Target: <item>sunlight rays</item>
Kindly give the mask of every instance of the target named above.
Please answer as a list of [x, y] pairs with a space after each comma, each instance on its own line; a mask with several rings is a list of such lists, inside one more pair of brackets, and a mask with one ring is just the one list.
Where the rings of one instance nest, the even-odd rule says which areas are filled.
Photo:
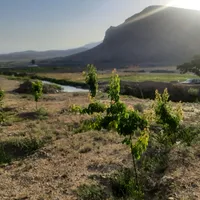
[[168, 7], [178, 7], [188, 9], [200, 10], [200, 0], [172, 0], [167, 3], [167, 4], [163, 6], [159, 6], [155, 9], [150, 10], [147, 12], [141, 13], [143, 14], [136, 15], [133, 17], [129, 18], [129, 20], [125, 23], [128, 24], [126, 23], [131, 23], [142, 19], [150, 16], [154, 14], [167, 8]]
[[200, 10], [200, 0], [174, 0], [170, 1], [167, 5], [168, 6], [172, 6], [184, 8], [189, 9]]

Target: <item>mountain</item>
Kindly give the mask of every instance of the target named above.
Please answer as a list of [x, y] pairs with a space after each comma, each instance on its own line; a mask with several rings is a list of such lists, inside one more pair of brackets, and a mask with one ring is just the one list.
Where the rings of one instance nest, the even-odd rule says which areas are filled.
[[28, 50], [30, 51], [17, 52], [6, 54], [0, 54], [0, 62], [17, 61], [29, 61], [33, 59], [39, 60], [41, 59], [45, 59], [57, 57], [62, 57], [71, 55], [82, 52], [88, 50], [87, 48], [81, 47], [82, 48], [78, 48], [66, 50], [58, 50], [40, 51], [34, 51]]
[[[82, 66], [91, 63], [95, 64], [98, 67], [122, 67], [130, 65], [151, 66], [176, 65], [188, 60], [195, 55], [200, 53], [200, 11], [179, 8], [159, 6], [151, 6], [146, 8], [141, 12], [132, 16], [124, 21], [125, 22], [116, 27], [110, 27], [106, 32], [103, 42], [97, 46], [91, 49], [78, 54], [59, 59], [49, 60], [48, 64], [52, 65], [75, 66]], [[46, 64], [44, 60], [42, 64]]]
[[84, 48], [91, 49], [97, 46], [103, 42], [93, 42], [88, 44], [87, 44], [83, 46]]
[[20, 52], [16, 52], [5, 54], [0, 54], [0, 62], [17, 61], [29, 61], [33, 59], [40, 60], [52, 58], [57, 57], [63, 57], [68, 56], [82, 52], [92, 48], [96, 46], [102, 42], [94, 42], [85, 45], [82, 47], [65, 50], [57, 50], [39, 51], [32, 51], [32, 50]]

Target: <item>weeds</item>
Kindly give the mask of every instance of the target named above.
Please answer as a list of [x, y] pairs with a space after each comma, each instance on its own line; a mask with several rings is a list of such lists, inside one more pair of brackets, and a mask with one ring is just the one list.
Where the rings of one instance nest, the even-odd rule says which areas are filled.
[[42, 108], [37, 109], [35, 113], [36, 114], [36, 118], [41, 119], [39, 120], [47, 119], [49, 114], [48, 115], [48, 111], [44, 108], [40, 107]]
[[112, 196], [116, 199], [120, 199], [125, 200], [130, 199], [140, 200], [144, 198], [144, 195], [141, 189], [138, 189], [137, 184], [133, 178], [134, 174], [133, 174], [131, 169], [126, 168], [124, 169], [113, 175], [112, 175], [110, 179], [111, 185]]
[[139, 104], [134, 105], [134, 110], [139, 111], [137, 112], [143, 113], [144, 111], [144, 106], [142, 104], [138, 103]]
[[2, 141], [0, 143], [0, 163], [8, 163], [19, 158], [30, 155], [31, 154], [44, 145], [45, 141], [44, 139], [41, 139], [33, 137], [27, 137], [25, 138], [12, 138], [8, 140]]
[[191, 144], [196, 141], [196, 138], [197, 140], [199, 135], [200, 137], [200, 127], [196, 126], [198, 127], [194, 126], [184, 126], [180, 127], [177, 133], [177, 140], [178, 140], [183, 143], [184, 143], [188, 146], [189, 146], [193, 145]]
[[4, 96], [5, 98], [5, 94], [4, 90], [0, 89], [0, 108], [2, 108], [3, 102]]
[[79, 198], [77, 199], [82, 200], [106, 200], [107, 198], [107, 196], [104, 191], [104, 188], [101, 187], [97, 185], [88, 185], [84, 184], [84, 185], [79, 186], [77, 190], [77, 194]]

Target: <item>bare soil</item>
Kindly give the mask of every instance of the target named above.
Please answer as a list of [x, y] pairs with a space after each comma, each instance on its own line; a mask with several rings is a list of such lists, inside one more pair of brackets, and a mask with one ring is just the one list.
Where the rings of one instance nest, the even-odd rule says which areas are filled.
[[[80, 184], [94, 182], [89, 178], [93, 175], [104, 175], [109, 174], [121, 167], [126, 167], [130, 165], [131, 159], [129, 151], [125, 145], [121, 144], [122, 139], [115, 132], [95, 131], [74, 134], [73, 129], [83, 120], [89, 117], [86, 115], [78, 115], [67, 112], [67, 108], [72, 104], [85, 105], [89, 103], [87, 94], [75, 94], [71, 93], [53, 94], [44, 95], [39, 103], [39, 107], [45, 108], [48, 112], [48, 117], [44, 119], [33, 119], [25, 116], [26, 114], [35, 111], [35, 103], [32, 96], [28, 95], [21, 95], [11, 92], [19, 86], [19, 82], [0, 78], [0, 87], [6, 91], [6, 95], [3, 106], [9, 110], [8, 114], [13, 116], [9, 118], [7, 125], [0, 125], [1, 134], [0, 135], [0, 141], [8, 140], [10, 138], [23, 137], [31, 134], [38, 137], [45, 136], [50, 136], [52, 140], [33, 154], [21, 159], [13, 161], [9, 164], [0, 165], [0, 199], [5, 200], [76, 200], [77, 198], [75, 191]], [[181, 152], [179, 148], [174, 148], [171, 153], [171, 165], [167, 170], [165, 176], [173, 180], [174, 187], [168, 197], [176, 199], [200, 199], [200, 144]], [[200, 104], [194, 103], [184, 103], [183, 106], [185, 118], [184, 123], [190, 124], [199, 122], [200, 118]], [[133, 106], [139, 103], [148, 108], [152, 104], [151, 100], [138, 99], [133, 97], [122, 96], [122, 100], [129, 105]], [[105, 94], [98, 95], [104, 101], [108, 101]]]

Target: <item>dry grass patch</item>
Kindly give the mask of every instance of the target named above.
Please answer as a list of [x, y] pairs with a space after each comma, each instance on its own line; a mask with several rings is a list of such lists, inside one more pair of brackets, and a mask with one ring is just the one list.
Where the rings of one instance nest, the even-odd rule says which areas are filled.
[[[50, 199], [69, 200], [74, 200], [78, 199], [76, 191], [80, 186], [85, 184], [88, 186], [97, 185], [98, 181], [93, 177], [105, 177], [124, 167], [130, 167], [132, 161], [129, 151], [125, 145], [121, 144], [122, 139], [117, 133], [105, 131], [86, 131], [82, 133], [74, 134], [74, 130], [85, 120], [90, 116], [70, 113], [68, 108], [73, 104], [85, 106], [89, 103], [87, 94], [77, 94], [69, 93], [44, 95], [39, 102], [39, 107], [43, 107], [48, 113], [48, 117], [42, 120], [37, 117], [34, 121], [32, 118], [16, 117], [24, 114], [35, 111], [35, 104], [33, 98], [7, 92], [4, 102], [4, 110], [9, 116], [13, 116], [13, 119], [9, 126], [0, 126], [1, 136], [0, 144], [3, 144], [7, 153], [12, 149], [16, 139], [22, 142], [17, 147], [26, 152], [23, 148], [27, 148], [26, 138], [30, 138], [30, 134], [35, 139], [49, 141], [30, 153], [24, 156], [14, 160], [9, 164], [0, 167], [0, 199], [5, 200], [27, 199], [34, 200]], [[169, 195], [177, 199], [199, 199], [199, 165], [200, 151], [199, 144], [193, 144], [191, 148], [177, 147], [171, 151], [170, 158], [170, 164], [165, 175], [172, 178], [174, 184], [174, 188]], [[199, 123], [199, 116], [200, 104], [193, 104], [183, 103], [185, 118], [183, 122], [189, 124], [193, 122]], [[150, 106], [153, 101], [134, 98], [135, 97], [122, 96], [122, 101], [131, 106], [141, 104], [146, 108]], [[6, 91], [10, 91], [18, 87], [18, 81], [4, 80], [0, 79], [0, 84], [2, 80]], [[90, 193], [90, 189], [100, 192], [99, 187], [86, 188]], [[101, 94], [98, 98], [105, 95], [102, 102], [109, 103], [105, 94]]]

